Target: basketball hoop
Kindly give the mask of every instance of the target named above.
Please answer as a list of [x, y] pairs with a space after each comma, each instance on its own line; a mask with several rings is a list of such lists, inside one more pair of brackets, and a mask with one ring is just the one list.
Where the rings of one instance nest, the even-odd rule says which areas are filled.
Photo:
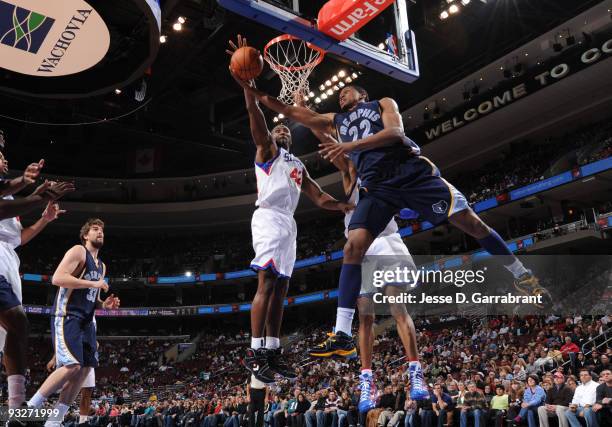
[[298, 93], [305, 97], [309, 92], [309, 88], [308, 77], [316, 66], [320, 64], [323, 59], [325, 54], [324, 50], [289, 34], [285, 34], [272, 39], [264, 48], [264, 58], [270, 66], [279, 76], [281, 80], [282, 86], [278, 99], [287, 104], [291, 105], [295, 103], [294, 95]]

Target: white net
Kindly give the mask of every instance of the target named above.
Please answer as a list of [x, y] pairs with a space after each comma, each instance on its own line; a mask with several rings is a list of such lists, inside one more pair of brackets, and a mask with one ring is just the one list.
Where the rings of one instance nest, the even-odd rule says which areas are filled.
[[297, 94], [304, 98], [310, 92], [309, 87], [308, 78], [313, 70], [322, 60], [325, 54], [323, 50], [313, 45], [295, 37], [288, 35], [283, 35], [272, 40], [264, 49], [264, 57], [270, 66], [279, 76], [281, 80], [282, 86], [278, 99], [286, 104], [291, 105], [295, 103]]

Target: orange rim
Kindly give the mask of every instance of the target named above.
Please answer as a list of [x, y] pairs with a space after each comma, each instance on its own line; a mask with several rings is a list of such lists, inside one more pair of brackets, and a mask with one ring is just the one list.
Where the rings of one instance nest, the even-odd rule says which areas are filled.
[[[274, 63], [274, 67], [285, 70], [290, 71], [300, 71], [309, 68], [313, 68], [321, 63], [325, 55], [325, 50], [322, 49], [308, 42], [305, 42], [308, 48], [319, 52], [319, 56], [312, 61], [300, 66], [285, 66], [278, 64]], [[289, 34], [284, 34], [270, 40], [265, 46], [264, 49], [264, 56], [269, 63], [274, 61], [269, 61], [269, 55], [268, 51], [270, 47], [277, 43], [284, 41], [291, 40], [298, 40], [304, 42], [299, 38]]]

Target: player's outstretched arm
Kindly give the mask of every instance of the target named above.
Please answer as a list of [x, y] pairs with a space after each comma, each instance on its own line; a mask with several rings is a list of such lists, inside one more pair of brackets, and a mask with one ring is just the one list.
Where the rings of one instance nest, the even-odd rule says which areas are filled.
[[79, 266], [83, 266], [86, 261], [86, 248], [80, 245], [76, 245], [67, 251], [53, 275], [52, 284], [59, 287], [74, 289], [97, 288], [103, 289], [104, 291], [108, 291], [108, 286], [103, 279], [94, 282], [77, 278], [73, 276], [73, 274]]
[[328, 210], [341, 211], [346, 213], [354, 209], [354, 205], [339, 201], [321, 189], [319, 185], [310, 177], [306, 170], [304, 170], [305, 175], [303, 181], [301, 189], [314, 204], [319, 207]]
[[60, 209], [59, 204], [52, 202], [48, 202], [46, 207], [42, 214], [40, 219], [35, 223], [29, 227], [23, 229], [21, 233], [21, 246], [22, 246], [28, 243], [42, 231], [47, 225], [56, 220], [59, 216], [67, 211]]
[[15, 194], [19, 192], [29, 185], [33, 184], [39, 176], [40, 172], [44, 165], [44, 159], [40, 159], [38, 163], [32, 163], [27, 167], [22, 176], [13, 179], [0, 182], [0, 197], [2, 197]]
[[75, 190], [74, 184], [65, 182], [55, 182], [45, 181], [29, 196], [22, 199], [14, 200], [0, 200], [0, 220], [27, 214], [31, 211], [38, 208], [51, 201], [57, 200], [66, 194]]

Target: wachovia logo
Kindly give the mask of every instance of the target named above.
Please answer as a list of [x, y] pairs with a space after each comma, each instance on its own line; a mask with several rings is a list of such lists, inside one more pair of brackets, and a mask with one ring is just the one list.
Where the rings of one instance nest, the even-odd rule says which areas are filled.
[[107, 53], [110, 43], [110, 35], [107, 27], [99, 14], [85, 0], [63, 0], [59, 2], [52, 2], [37, 0], [0, 0], [0, 66], [9, 70], [24, 74], [46, 77], [53, 77], [73, 74], [89, 69], [101, 61]]

